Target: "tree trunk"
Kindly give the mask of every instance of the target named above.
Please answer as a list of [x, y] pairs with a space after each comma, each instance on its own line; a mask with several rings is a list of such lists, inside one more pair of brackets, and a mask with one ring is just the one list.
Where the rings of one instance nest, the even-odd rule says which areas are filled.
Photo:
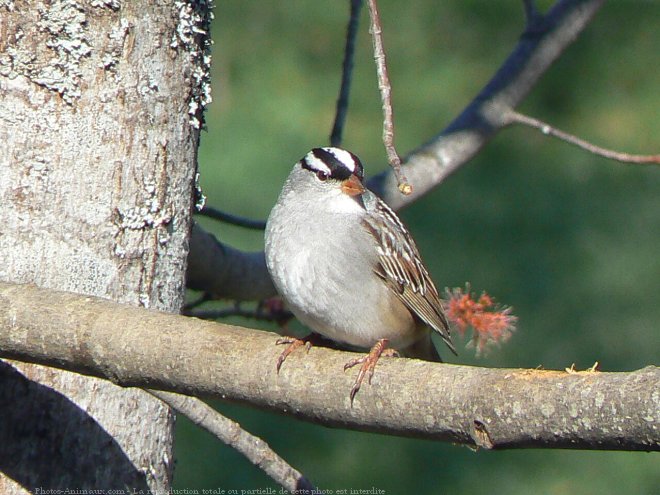
[[[208, 15], [203, 2], [109, 1], [32, 0], [0, 3], [0, 279], [98, 296], [125, 303], [178, 313], [182, 303], [198, 133], [202, 108], [208, 97], [205, 52]], [[108, 382], [39, 366], [0, 360], [0, 493], [23, 493], [39, 489], [126, 489], [159, 492], [170, 488], [172, 472], [173, 414], [164, 404], [138, 389], [123, 389]]]

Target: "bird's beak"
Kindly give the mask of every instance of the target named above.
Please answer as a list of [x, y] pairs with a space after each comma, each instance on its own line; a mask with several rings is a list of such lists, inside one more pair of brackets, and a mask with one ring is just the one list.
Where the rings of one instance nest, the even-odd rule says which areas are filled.
[[351, 175], [348, 179], [344, 180], [341, 185], [342, 192], [350, 196], [356, 196], [361, 194], [366, 190], [356, 175]]

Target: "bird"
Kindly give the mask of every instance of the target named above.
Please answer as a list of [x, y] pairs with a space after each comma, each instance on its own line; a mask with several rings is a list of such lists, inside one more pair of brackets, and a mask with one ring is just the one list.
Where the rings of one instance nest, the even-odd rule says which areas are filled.
[[[442, 361], [431, 339], [431, 332], [436, 331], [452, 352], [457, 354], [450, 335], [450, 328], [440, 297], [411, 235], [400, 219], [386, 203], [364, 186], [364, 168], [359, 158], [350, 151], [336, 147], [319, 147], [311, 150], [294, 165], [268, 218], [265, 231], [265, 255], [267, 267], [277, 291], [295, 317], [314, 332], [325, 338], [351, 348], [370, 349], [368, 355], [349, 361], [343, 370], [362, 364], [350, 394], [351, 405], [366, 375], [370, 381], [380, 355], [400, 355], [434, 361]], [[291, 344], [278, 359], [277, 371], [291, 351], [303, 344], [304, 340], [287, 338], [279, 341]]]

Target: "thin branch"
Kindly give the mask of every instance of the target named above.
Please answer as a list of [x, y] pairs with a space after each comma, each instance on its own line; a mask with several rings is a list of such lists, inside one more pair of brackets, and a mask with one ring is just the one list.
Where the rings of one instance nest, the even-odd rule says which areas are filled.
[[391, 99], [391, 86], [388, 75], [386, 59], [382, 38], [382, 28], [376, 0], [368, 0], [368, 4], [370, 13], [370, 31], [372, 36], [374, 55], [374, 59], [376, 64], [379, 90], [381, 94], [382, 106], [384, 116], [383, 129], [383, 140], [389, 164], [391, 165], [397, 179], [399, 191], [406, 195], [412, 194], [412, 187], [403, 173], [401, 167], [401, 159], [394, 146], [394, 136], [393, 113]]
[[341, 146], [343, 131], [346, 119], [349, 101], [353, 67], [354, 67], [355, 40], [357, 36], [359, 20], [362, 4], [362, 0], [351, 0], [349, 23], [348, 24], [342, 71], [342, 77], [340, 90], [336, 108], [336, 114], [334, 123], [330, 138], [330, 142], [331, 146]]
[[625, 373], [498, 369], [434, 363], [402, 358], [382, 359], [370, 386], [363, 386], [351, 407], [349, 395], [355, 375], [342, 372], [343, 366], [354, 354], [319, 347], [290, 355], [278, 375], [274, 367], [280, 352], [275, 334], [121, 305], [114, 302], [25, 285], [0, 284], [0, 357], [38, 363], [105, 378], [121, 385], [170, 391], [198, 396], [212, 396], [278, 412], [323, 425], [439, 440], [491, 449], [528, 447], [660, 451], [660, 419], [656, 393], [660, 388], [660, 368], [650, 366], [639, 371]]
[[292, 313], [282, 308], [274, 309], [266, 305], [262, 301], [253, 309], [243, 309], [239, 303], [233, 307], [221, 309], [209, 310], [188, 310], [183, 313], [187, 316], [209, 320], [215, 320], [237, 316], [258, 321], [273, 322], [282, 324], [290, 320], [294, 317]]
[[189, 315], [187, 316], [192, 316], [193, 311], [200, 306], [208, 302], [217, 300], [209, 292], [204, 292], [200, 297], [185, 304], [182, 310], [182, 314]]
[[523, 0], [524, 7], [527, 25], [528, 29], [533, 28], [536, 24], [541, 15], [536, 5], [535, 0]]
[[167, 404], [179, 413], [185, 415], [196, 425], [206, 430], [226, 444], [242, 454], [257, 467], [262, 470], [283, 488], [291, 493], [311, 493], [315, 488], [305, 477], [274, 452], [266, 442], [244, 430], [238, 423], [224, 416], [197, 398], [156, 390], [146, 390], [151, 394]]
[[207, 205], [201, 210], [195, 213], [199, 215], [204, 216], [237, 226], [255, 230], [264, 230], [266, 225], [266, 221], [248, 219], [224, 212], [220, 210]]
[[660, 154], [652, 155], [641, 155], [619, 152], [601, 147], [568, 133], [554, 127], [547, 123], [535, 118], [520, 113], [513, 110], [507, 113], [511, 123], [516, 123], [528, 126], [540, 130], [543, 134], [552, 136], [579, 147], [591, 153], [610, 159], [626, 163], [645, 164], [660, 164]]

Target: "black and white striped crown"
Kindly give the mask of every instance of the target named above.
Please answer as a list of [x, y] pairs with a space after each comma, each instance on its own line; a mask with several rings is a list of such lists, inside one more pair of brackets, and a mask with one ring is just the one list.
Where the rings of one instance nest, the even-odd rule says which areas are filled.
[[324, 147], [322, 148], [314, 148], [303, 157], [300, 162], [302, 167], [315, 173], [320, 173], [329, 178], [341, 181], [348, 179], [353, 174], [362, 181], [364, 176], [363, 167], [358, 157], [349, 151], [340, 148], [332, 147]]

